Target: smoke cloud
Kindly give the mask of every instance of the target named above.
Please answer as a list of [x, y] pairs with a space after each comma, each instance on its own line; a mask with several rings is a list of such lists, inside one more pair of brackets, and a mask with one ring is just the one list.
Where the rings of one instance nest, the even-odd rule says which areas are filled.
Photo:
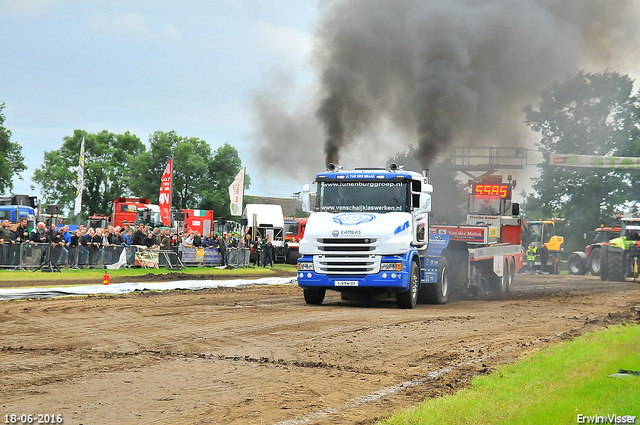
[[294, 113], [273, 105], [282, 97], [269, 97], [270, 88], [261, 90], [254, 98], [258, 128], [256, 136], [263, 157], [274, 151], [305, 158], [289, 175], [299, 177], [308, 164], [315, 172], [322, 164], [317, 154], [322, 146], [325, 162], [339, 163], [343, 155], [355, 146], [372, 155], [368, 140], [382, 122], [393, 124], [396, 136], [386, 142], [386, 149], [374, 148], [382, 163], [409, 144], [416, 144], [421, 163], [426, 166], [450, 145], [503, 146], [523, 146], [524, 132], [522, 107], [537, 98], [550, 83], [586, 67], [617, 69], [638, 46], [637, 14], [638, 0], [342, 0], [325, 4], [316, 34], [317, 43], [312, 60], [319, 86]]

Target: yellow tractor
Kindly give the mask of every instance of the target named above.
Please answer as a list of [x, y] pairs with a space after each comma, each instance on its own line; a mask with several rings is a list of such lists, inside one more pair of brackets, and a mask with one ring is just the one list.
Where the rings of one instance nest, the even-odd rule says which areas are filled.
[[[551, 274], [559, 274], [560, 270], [560, 265], [559, 254], [564, 251], [564, 237], [555, 235], [555, 220], [542, 220], [540, 221], [529, 221], [523, 228], [523, 240], [525, 243], [525, 249], [533, 242], [537, 249], [538, 253], [535, 264], [540, 271], [547, 272]], [[548, 251], [548, 257], [545, 265], [542, 265], [540, 252], [543, 244], [546, 244]]]

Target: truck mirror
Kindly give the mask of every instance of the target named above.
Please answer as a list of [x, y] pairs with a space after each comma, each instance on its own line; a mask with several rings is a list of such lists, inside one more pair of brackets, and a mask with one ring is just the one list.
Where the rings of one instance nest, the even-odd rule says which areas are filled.
[[431, 212], [431, 197], [430, 193], [424, 192], [422, 192], [420, 196], [420, 205], [418, 209], [420, 213], [427, 213]]
[[520, 215], [519, 204], [520, 203], [512, 203], [512, 215], [514, 216], [518, 216]]

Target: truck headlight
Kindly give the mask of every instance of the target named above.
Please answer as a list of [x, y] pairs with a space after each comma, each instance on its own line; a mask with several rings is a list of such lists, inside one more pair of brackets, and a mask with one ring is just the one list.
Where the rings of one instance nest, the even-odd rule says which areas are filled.
[[311, 262], [299, 262], [297, 265], [297, 269], [300, 271], [313, 271], [313, 263]]
[[402, 269], [402, 263], [381, 263], [380, 270], [385, 271], [401, 271]]

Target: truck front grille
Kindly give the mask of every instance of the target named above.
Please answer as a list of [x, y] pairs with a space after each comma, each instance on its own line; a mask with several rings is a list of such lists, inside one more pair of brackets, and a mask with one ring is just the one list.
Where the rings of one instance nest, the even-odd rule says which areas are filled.
[[314, 257], [314, 268], [318, 273], [329, 274], [371, 274], [379, 272], [380, 264], [380, 257], [372, 254], [377, 250], [376, 239], [354, 238], [337, 238], [335, 239], [318, 239], [318, 250], [325, 253]]
[[375, 246], [376, 239], [349, 239], [346, 238], [342, 239], [318, 239], [318, 249], [325, 252], [338, 253], [342, 252], [347, 253], [355, 253], [360, 252], [365, 253], [369, 253], [376, 250], [376, 244]]

